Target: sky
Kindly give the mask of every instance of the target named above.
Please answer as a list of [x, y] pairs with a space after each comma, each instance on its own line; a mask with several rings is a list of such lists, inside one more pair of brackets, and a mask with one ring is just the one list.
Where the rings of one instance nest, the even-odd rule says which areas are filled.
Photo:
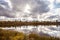
[[[26, 22], [27, 20], [30, 21], [35, 20], [42, 21], [40, 20], [45, 21], [50, 21], [48, 20], [52, 21], [56, 20], [60, 21], [60, 0], [0, 0], [0, 20], [11, 20], [9, 21], [14, 20], [20, 20], [20, 18], [23, 22], [25, 18]], [[53, 26], [47, 27], [41, 26], [43, 27], [38, 28], [40, 29], [39, 32], [40, 32], [42, 28], [42, 32], [45, 33], [46, 33], [52, 36], [59, 36], [60, 38], [59, 34], [60, 36], [60, 27]]]
[[[43, 21], [45, 20], [47, 21], [50, 20], [50, 21], [59, 20], [60, 21], [60, 18], [59, 18], [60, 16], [59, 10], [60, 10], [60, 0], [0, 0], [0, 21], [1, 19], [10, 19], [11, 21], [12, 19], [19, 19], [19, 20], [22, 19], [22, 20], [29, 20], [30, 22], [31, 20], [38, 20], [41, 21], [42, 19]], [[30, 20], [29, 20], [30, 19]]]

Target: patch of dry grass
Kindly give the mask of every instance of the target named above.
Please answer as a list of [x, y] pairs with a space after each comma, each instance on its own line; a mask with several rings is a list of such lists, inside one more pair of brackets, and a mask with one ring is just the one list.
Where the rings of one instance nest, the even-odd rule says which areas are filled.
[[59, 38], [52, 37], [48, 36], [41, 36], [37, 34], [32, 33], [28, 35], [23, 34], [25, 33], [19, 32], [18, 32], [10, 30], [4, 30], [0, 29], [0, 40], [60, 40]]

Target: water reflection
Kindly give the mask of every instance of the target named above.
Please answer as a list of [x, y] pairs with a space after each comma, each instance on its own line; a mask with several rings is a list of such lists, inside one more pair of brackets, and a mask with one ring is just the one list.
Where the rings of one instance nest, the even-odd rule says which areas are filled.
[[46, 26], [41, 25], [37, 26], [23, 26], [19, 27], [21, 26], [16, 27], [12, 27], [8, 28], [9, 27], [2, 28], [0, 29], [11, 30], [12, 30], [25, 33], [28, 34], [32, 32], [40, 34], [45, 34], [56, 37], [60, 37], [60, 26], [57, 27], [56, 25], [52, 25]]

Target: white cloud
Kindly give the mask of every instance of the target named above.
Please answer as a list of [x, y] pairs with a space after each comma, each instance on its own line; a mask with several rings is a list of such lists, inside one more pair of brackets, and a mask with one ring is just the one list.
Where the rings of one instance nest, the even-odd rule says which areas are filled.
[[29, 9], [30, 10], [31, 9], [29, 5], [30, 4], [26, 4], [26, 5], [23, 11], [26, 13], [30, 13]]
[[[0, 11], [0, 16], [4, 16], [9, 18], [21, 18], [26, 15], [27, 17], [35, 16], [36, 17], [36, 19], [39, 19], [38, 17], [38, 15], [42, 15], [40, 16], [40, 19], [45, 20], [46, 19], [48, 20], [49, 19], [48, 17], [56, 15], [55, 16], [58, 16], [59, 14], [58, 11], [56, 12], [56, 9], [53, 9], [54, 8], [54, 4], [53, 4], [54, 0], [8, 0], [8, 1], [4, 0], [2, 1], [3, 3], [7, 3], [8, 5], [4, 5], [0, 3], [1, 5], [0, 6], [2, 6], [3, 5], [3, 7], [0, 7], [0, 9], [1, 11]], [[4, 9], [4, 7], [8, 9], [9, 8], [9, 10]], [[12, 9], [11, 11], [10, 9]], [[30, 15], [30, 16], [27, 15]], [[10, 11], [9, 10], [10, 10]], [[4, 12], [3, 12], [4, 11]]]
[[56, 0], [56, 3], [60, 3], [60, 0]]

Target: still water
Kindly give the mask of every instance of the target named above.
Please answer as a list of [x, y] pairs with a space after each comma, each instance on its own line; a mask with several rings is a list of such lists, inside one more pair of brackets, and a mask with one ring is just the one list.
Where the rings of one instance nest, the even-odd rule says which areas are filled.
[[23, 26], [19, 27], [21, 26], [15, 27], [8, 27], [2, 28], [0, 29], [8, 30], [12, 30], [25, 33], [28, 34], [32, 32], [40, 34], [43, 33], [41, 34], [46, 34], [50, 36], [59, 37], [60, 37], [60, 24], [59, 26], [53, 25], [46, 26], [42, 25], [38, 25], [40, 26]]

